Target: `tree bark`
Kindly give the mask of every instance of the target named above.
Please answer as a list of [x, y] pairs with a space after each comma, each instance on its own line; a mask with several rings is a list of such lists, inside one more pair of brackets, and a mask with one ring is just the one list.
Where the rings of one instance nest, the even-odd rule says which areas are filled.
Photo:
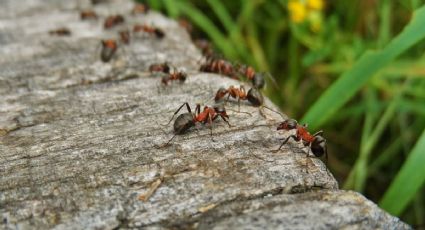
[[[211, 105], [211, 99], [218, 87], [245, 84], [214, 74], [207, 74], [198, 72], [201, 55], [192, 43], [188, 34], [175, 22], [155, 12], [139, 15], [129, 14], [134, 4], [129, 1], [110, 1], [95, 5], [83, 0], [62, 1], [28, 0], [24, 1], [2, 0], [0, 18], [0, 209], [2, 220], [0, 228], [9, 229], [108, 229], [142, 227], [150, 229], [175, 228], [224, 229], [272, 229], [276, 228], [317, 229], [345, 228], [360, 229], [410, 229], [408, 225], [386, 213], [358, 193], [338, 190], [338, 184], [320, 159], [307, 156], [308, 148], [303, 148], [302, 144], [291, 141], [279, 152], [273, 152], [290, 133], [276, 131], [276, 125], [284, 118], [265, 109], [265, 119], [257, 109], [242, 101], [239, 114], [237, 102], [231, 100], [227, 105], [231, 127], [219, 119], [213, 122], [212, 137], [208, 125], [199, 125], [186, 134], [176, 136], [168, 146], [163, 146], [173, 135], [173, 122], [165, 126], [177, 108], [186, 101], [192, 106], [199, 102]], [[109, 63], [100, 62], [101, 39], [118, 38], [117, 32], [136, 23], [158, 26], [166, 32], [165, 38], [160, 39], [144, 34], [134, 34], [129, 45], [120, 44], [117, 52]], [[148, 73], [148, 65], [166, 61], [187, 72], [189, 76], [185, 83], [162, 86], [158, 75]], [[124, 14], [125, 23], [108, 31], [103, 28], [103, 21], [109, 14]], [[79, 11], [83, 9], [94, 9], [99, 16], [98, 20], [80, 21]], [[52, 36], [48, 31], [67, 26], [71, 32], [71, 36]], [[267, 106], [276, 109], [267, 99]]]

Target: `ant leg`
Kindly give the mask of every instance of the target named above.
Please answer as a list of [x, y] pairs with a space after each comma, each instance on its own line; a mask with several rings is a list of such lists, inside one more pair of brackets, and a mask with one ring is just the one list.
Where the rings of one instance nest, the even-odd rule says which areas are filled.
[[163, 148], [169, 145], [170, 142], [174, 139], [177, 134], [174, 134], [170, 140], [168, 142], [158, 148]]
[[268, 107], [264, 105], [261, 105], [261, 108], [265, 108], [280, 115], [282, 118], [286, 119], [283, 114], [278, 111], [275, 110]]
[[176, 114], [186, 105], [188, 112], [192, 114], [193, 115], [191, 111], [191, 109], [188, 103], [189, 102], [186, 102], [182, 104], [173, 115], [169, 122], [165, 125], [162, 126], [166, 126], [170, 124]]
[[211, 115], [212, 114], [208, 113], [207, 117], [209, 125], [210, 125], [210, 134], [212, 138], [212, 122], [213, 118], [212, 120]]
[[227, 118], [220, 114], [220, 117], [227, 123], [229, 127], [233, 127], [232, 126], [227, 119]]
[[225, 101], [224, 105], [226, 106], [228, 101], [229, 101], [230, 95], [231, 97], [230, 92], [228, 92], [228, 95], [226, 100]]
[[312, 136], [322, 136], [323, 134], [323, 130], [321, 130], [317, 132]]
[[282, 143], [278, 149], [272, 152], [276, 152], [280, 151], [280, 150], [283, 146], [285, 144], [289, 141], [290, 137], [291, 138], [295, 140], [297, 140], [297, 136], [296, 135], [292, 135], [288, 137], [282, 142]]
[[198, 103], [197, 105], [196, 103], [195, 112], [195, 116], [198, 116], [200, 113], [200, 106], [202, 106]]

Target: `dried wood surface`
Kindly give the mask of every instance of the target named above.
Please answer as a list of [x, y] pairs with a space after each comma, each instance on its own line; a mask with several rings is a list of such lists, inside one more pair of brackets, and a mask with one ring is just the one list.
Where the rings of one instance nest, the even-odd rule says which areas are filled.
[[[90, 1], [28, 0], [24, 1], [0, 0], [0, 214], [2, 219], [0, 229], [108, 229], [142, 227], [149, 229], [176, 228], [221, 229], [330, 229], [338, 228], [357, 229], [410, 229], [407, 225], [386, 213], [358, 193], [339, 190], [337, 183], [320, 159], [307, 157], [301, 145], [291, 141], [279, 153], [272, 152], [289, 133], [276, 131], [276, 125], [283, 118], [266, 110], [267, 119], [263, 118], [257, 109], [243, 102], [240, 110], [251, 114], [237, 113], [238, 105], [232, 102], [228, 104], [231, 128], [221, 121], [215, 122], [212, 138], [207, 127], [201, 125], [187, 134], [176, 137], [170, 146], [161, 148], [173, 135], [172, 124], [162, 127], [182, 103], [208, 102], [219, 87], [242, 84], [219, 75], [198, 73], [200, 55], [187, 34], [176, 22], [154, 12], [144, 15], [133, 16], [129, 13], [133, 5], [131, 1], [112, 1], [92, 6]], [[107, 64], [99, 61], [100, 39], [117, 37], [117, 31], [138, 22], [157, 26], [165, 30], [166, 36], [162, 41], [148, 36], [140, 36], [132, 40], [130, 46], [121, 46], [113, 60]], [[165, 87], [160, 85], [160, 77], [147, 73], [149, 64], [165, 61], [185, 70], [190, 74], [186, 82]], [[126, 24], [106, 32], [102, 25], [105, 16], [117, 13], [125, 15]], [[96, 21], [80, 21], [79, 11], [83, 9], [94, 9], [101, 17]], [[50, 36], [47, 31], [66, 26], [73, 34], [68, 37]], [[268, 100], [267, 106], [275, 108]]]

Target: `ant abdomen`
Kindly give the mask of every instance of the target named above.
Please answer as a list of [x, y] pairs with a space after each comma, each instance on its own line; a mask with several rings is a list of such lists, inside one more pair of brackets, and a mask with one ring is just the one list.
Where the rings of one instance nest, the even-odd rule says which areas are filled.
[[251, 88], [248, 92], [247, 97], [248, 101], [254, 106], [259, 106], [263, 105], [264, 101], [263, 95], [255, 88]]
[[180, 114], [176, 119], [174, 123], [174, 130], [175, 134], [182, 134], [186, 132], [192, 127], [195, 125], [194, 120], [193, 122], [193, 117], [191, 113], [182, 113], [184, 114]]

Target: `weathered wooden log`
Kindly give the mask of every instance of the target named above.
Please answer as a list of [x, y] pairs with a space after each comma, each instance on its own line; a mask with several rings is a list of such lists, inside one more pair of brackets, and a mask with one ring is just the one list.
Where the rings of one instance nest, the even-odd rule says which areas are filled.
[[[186, 134], [176, 136], [169, 146], [163, 146], [173, 135], [172, 123], [164, 127], [177, 108], [185, 102], [194, 105], [198, 102], [212, 104], [211, 98], [219, 87], [244, 84], [218, 75], [198, 72], [201, 55], [192, 43], [187, 33], [174, 21], [154, 12], [132, 15], [133, 2], [127, 1], [114, 1], [93, 5], [89, 1], [1, 0], [0, 20], [0, 201], [1, 229], [109, 229], [139, 227], [154, 229], [168, 228], [231, 229], [332, 229], [339, 228], [362, 229], [410, 229], [408, 225], [386, 213], [358, 193], [338, 190], [338, 185], [321, 160], [306, 155], [307, 150], [300, 143], [290, 142], [279, 152], [273, 152], [288, 132], [276, 132], [276, 125], [284, 118], [265, 109], [265, 119], [257, 109], [242, 101], [240, 111], [234, 101], [227, 103], [232, 128], [219, 119], [213, 123], [212, 137], [208, 125], [199, 125]], [[133, 35], [129, 45], [120, 44], [111, 61], [105, 63], [100, 60], [101, 39], [118, 38], [118, 32], [137, 23], [157, 26], [165, 31], [165, 37], [160, 39], [144, 34]], [[162, 86], [158, 75], [148, 73], [148, 65], [166, 61], [187, 72], [188, 78], [185, 83]], [[110, 14], [122, 14], [126, 21], [106, 31], [103, 26], [104, 19]], [[84, 9], [93, 9], [98, 15], [98, 20], [80, 20], [80, 11]], [[57, 36], [48, 32], [59, 28], [69, 28], [70, 36]], [[267, 100], [267, 106], [277, 109]]]

